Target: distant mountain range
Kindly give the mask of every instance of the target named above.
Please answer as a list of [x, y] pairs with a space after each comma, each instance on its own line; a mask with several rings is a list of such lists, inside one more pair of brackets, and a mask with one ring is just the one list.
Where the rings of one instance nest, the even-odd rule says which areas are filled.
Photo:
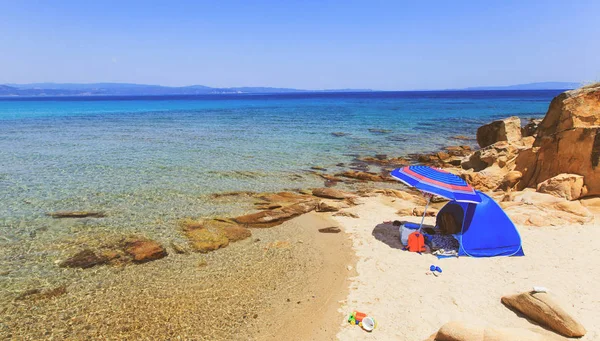
[[244, 87], [216, 88], [199, 85], [186, 86], [182, 87], [172, 87], [156, 85], [133, 84], [127, 83], [93, 83], [89, 84], [67, 83], [33, 83], [29, 84], [12, 84], [0, 85], [0, 96], [150, 96], [173, 95], [195, 95], [218, 94], [244, 94], [277, 93], [320, 92], [370, 92], [370, 89], [345, 89], [323, 90], [304, 90], [288, 88], [260, 87]]
[[[12, 84], [0, 85], [0, 96], [21, 96], [25, 97], [46, 96], [146, 96], [228, 94], [289, 93], [314, 92], [370, 92], [375, 90], [364, 89], [305, 90], [288, 88], [260, 87], [244, 87], [216, 88], [199, 85], [195, 85], [180, 87], [123, 83], [92, 83], [88, 84], [70, 83], [32, 83], [28, 84]], [[472, 87], [452, 90], [535, 90], [573, 89], [579, 87], [582, 83], [566, 82], [543, 82], [506, 86], [492, 86]]]
[[531, 83], [514, 85], [504, 86], [491, 86], [469, 87], [460, 90], [474, 90], [472, 91], [481, 90], [560, 90], [573, 89], [578, 88], [583, 85], [582, 83], [572, 82], [539, 82], [535, 83]]

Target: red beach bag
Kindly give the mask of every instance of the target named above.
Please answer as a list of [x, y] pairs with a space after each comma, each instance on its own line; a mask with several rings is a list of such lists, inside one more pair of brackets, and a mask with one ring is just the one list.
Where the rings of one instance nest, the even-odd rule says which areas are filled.
[[422, 252], [426, 251], [425, 247], [425, 243], [424, 236], [418, 231], [414, 231], [416, 232], [411, 233], [408, 238], [408, 244], [407, 242], [408, 251], [413, 252]]

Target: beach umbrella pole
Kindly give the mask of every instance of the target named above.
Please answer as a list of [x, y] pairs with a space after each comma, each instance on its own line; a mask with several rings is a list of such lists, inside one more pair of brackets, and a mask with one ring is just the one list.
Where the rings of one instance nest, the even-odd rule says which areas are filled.
[[419, 232], [421, 232], [421, 231], [425, 216], [426, 216], [426, 212], [432, 196], [430, 195], [426, 195], [427, 197], [427, 201], [422, 218], [419, 228]]

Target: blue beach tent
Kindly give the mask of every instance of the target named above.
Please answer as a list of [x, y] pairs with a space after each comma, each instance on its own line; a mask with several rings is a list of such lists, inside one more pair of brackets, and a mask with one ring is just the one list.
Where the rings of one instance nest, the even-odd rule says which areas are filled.
[[442, 214], [447, 212], [451, 213], [458, 225], [462, 227], [461, 231], [455, 235], [459, 242], [459, 256], [483, 257], [506, 256], [524, 256], [520, 235], [514, 224], [498, 204], [491, 198], [487, 195], [479, 191], [475, 191], [483, 201], [477, 204], [473, 203], [453, 201], [448, 202], [437, 214], [438, 223]]

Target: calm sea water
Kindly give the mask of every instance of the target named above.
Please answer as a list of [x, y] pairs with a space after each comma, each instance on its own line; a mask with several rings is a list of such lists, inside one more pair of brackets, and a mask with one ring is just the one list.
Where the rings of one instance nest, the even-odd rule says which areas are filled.
[[[214, 202], [207, 194], [235, 190], [273, 191], [291, 188], [322, 185], [322, 181], [302, 171], [321, 165], [334, 171], [337, 163], [351, 161], [355, 155], [372, 155], [379, 152], [394, 155], [430, 151], [458, 141], [448, 142], [453, 135], [474, 135], [477, 127], [494, 119], [515, 115], [527, 118], [544, 116], [551, 99], [561, 91], [461, 91], [457, 92], [397, 92], [260, 95], [236, 95], [149, 97], [124, 97], [0, 99], [0, 233], [5, 241], [11, 242], [30, 237], [32, 231], [52, 229], [52, 222], [44, 213], [59, 210], [103, 210], [110, 214], [101, 224], [116, 228], [136, 230], [163, 231], [171, 220], [183, 217], [225, 214], [232, 208]], [[345, 132], [347, 136], [335, 137], [331, 132]], [[388, 133], [374, 132], [368, 129], [386, 129]]]

